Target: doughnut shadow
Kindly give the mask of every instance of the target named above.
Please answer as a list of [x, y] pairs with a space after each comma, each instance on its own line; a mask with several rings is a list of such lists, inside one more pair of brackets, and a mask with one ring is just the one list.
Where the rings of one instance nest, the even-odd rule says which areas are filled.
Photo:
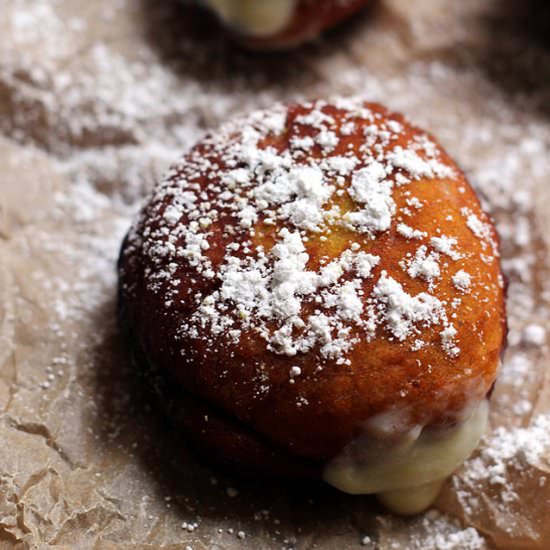
[[[183, 432], [187, 435], [186, 443], [201, 459], [223, 471], [235, 472], [242, 477], [263, 477], [257, 467], [259, 463], [267, 464], [268, 472], [262, 472], [279, 479], [315, 480], [320, 478], [322, 470], [322, 463], [306, 459], [300, 459], [287, 453], [245, 425], [229, 417], [217, 407], [189, 394], [174, 381], [168, 372], [162, 372], [149, 361], [139, 343], [139, 339], [132, 330], [127, 309], [119, 291], [117, 311], [119, 326], [127, 344], [131, 364], [147, 387], [151, 389], [166, 417], [178, 432]], [[226, 449], [228, 453], [219, 453], [220, 448]]]
[[[214, 533], [222, 526], [240, 526], [249, 537], [256, 536], [264, 543], [280, 547], [284, 539], [298, 537], [302, 540], [319, 536], [335, 536], [352, 528], [375, 539], [378, 527], [376, 518], [383, 511], [373, 498], [346, 495], [320, 482], [297, 481], [247, 475], [237, 472], [229, 475], [219, 463], [212, 470], [183, 435], [167, 418], [159, 403], [158, 384], [166, 386], [144, 362], [139, 365], [130, 363], [127, 349], [118, 331], [111, 331], [106, 341], [98, 342], [95, 375], [96, 398], [98, 413], [93, 425], [108, 453], [116, 465], [118, 455], [134, 457], [122, 459], [140, 471], [137, 479], [146, 477], [145, 486], [153, 486], [152, 492], [164, 495], [171, 506], [166, 516], [174, 516], [178, 522], [194, 522], [198, 516], [208, 533]], [[98, 313], [98, 318], [111, 318], [115, 304], [110, 300]]]

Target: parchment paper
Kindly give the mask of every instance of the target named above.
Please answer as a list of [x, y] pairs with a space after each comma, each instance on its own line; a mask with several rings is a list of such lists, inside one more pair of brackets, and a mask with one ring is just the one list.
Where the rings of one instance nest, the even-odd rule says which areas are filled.
[[[0, 548], [187, 549], [281, 548], [480, 549], [550, 549], [550, 442], [538, 425], [550, 411], [549, 353], [545, 335], [550, 312], [546, 244], [550, 215], [550, 15], [546, 2], [531, 0], [420, 0], [380, 0], [348, 24], [312, 44], [290, 53], [251, 55], [231, 45], [210, 21], [194, 9], [169, 0], [3, 0], [0, 12]], [[201, 465], [170, 428], [130, 369], [115, 323], [116, 254], [125, 230], [155, 178], [206, 130], [234, 114], [287, 98], [357, 94], [405, 112], [415, 121], [434, 133], [464, 168], [498, 223], [503, 243], [503, 264], [509, 280], [510, 345], [493, 398], [491, 431], [474, 457], [448, 482], [434, 510], [410, 520], [399, 519], [384, 512], [370, 497], [351, 497], [321, 485], [299, 485], [232, 479]]]

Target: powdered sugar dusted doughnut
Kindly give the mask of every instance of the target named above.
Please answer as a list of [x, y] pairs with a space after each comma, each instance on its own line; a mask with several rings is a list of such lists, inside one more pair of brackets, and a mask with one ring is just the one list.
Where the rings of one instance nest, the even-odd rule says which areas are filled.
[[[230, 122], [198, 143], [158, 185], [127, 237], [120, 257], [120, 318], [137, 362], [145, 366], [158, 386], [172, 417], [211, 459], [249, 470], [299, 477], [321, 477], [347, 492], [380, 493], [390, 506], [403, 512], [417, 511], [434, 499], [440, 480], [452, 472], [476, 446], [485, 426], [487, 410], [484, 400], [494, 382], [505, 337], [504, 299], [496, 232], [461, 171], [431, 136], [377, 104], [345, 99], [274, 107]], [[403, 489], [420, 486], [414, 493], [425, 495], [421, 503], [403, 500]]]
[[202, 0], [202, 4], [207, 7], [247, 45], [254, 48], [281, 48], [293, 46], [316, 37], [320, 32], [337, 24], [353, 14], [366, 4], [369, 0], [264, 0], [260, 1], [240, 0]]

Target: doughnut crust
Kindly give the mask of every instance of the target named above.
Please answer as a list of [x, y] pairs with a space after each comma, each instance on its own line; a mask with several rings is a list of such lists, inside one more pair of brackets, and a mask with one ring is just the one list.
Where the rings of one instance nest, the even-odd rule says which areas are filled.
[[[205, 0], [206, 5], [210, 5], [212, 9], [229, 28], [236, 39], [245, 46], [252, 49], [281, 49], [293, 47], [317, 37], [322, 32], [335, 26], [349, 18], [367, 4], [369, 0], [269, 0], [273, 3], [281, 5], [280, 10], [288, 11], [286, 18], [282, 12], [278, 18], [274, 13], [267, 19], [285, 21], [279, 27], [260, 25], [256, 29], [252, 17], [245, 18], [241, 21], [237, 18], [233, 21], [227, 15], [227, 11], [220, 9], [218, 0]], [[221, 0], [225, 7], [229, 3], [243, 2], [242, 0]]]
[[[417, 425], [429, 430], [448, 430], [462, 421], [464, 412], [486, 397], [495, 379], [506, 332], [503, 285], [496, 232], [464, 175], [433, 137], [378, 104], [344, 99], [278, 106], [230, 122], [198, 143], [160, 182], [125, 239], [119, 262], [119, 321], [136, 361], [158, 390], [168, 414], [210, 460], [241, 469], [291, 477], [318, 477], [323, 465], [338, 455], [349, 443], [367, 434], [375, 446], [377, 438], [397, 438]], [[384, 427], [371, 428], [382, 417]]]

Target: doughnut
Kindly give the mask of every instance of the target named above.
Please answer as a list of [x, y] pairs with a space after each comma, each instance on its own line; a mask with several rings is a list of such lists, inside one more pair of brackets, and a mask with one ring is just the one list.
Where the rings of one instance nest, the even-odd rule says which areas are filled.
[[402, 514], [413, 514], [431, 505], [445, 479], [472, 453], [484, 431], [488, 414], [488, 398], [496, 377], [506, 336], [504, 283], [500, 268], [498, 235], [461, 170], [432, 136], [380, 105], [349, 97], [276, 106], [232, 120], [197, 143], [159, 182], [125, 238], [119, 260], [118, 320], [135, 364], [156, 391], [164, 409], [195, 450], [213, 464], [236, 471], [293, 479], [322, 479], [340, 490], [354, 494], [376, 494], [387, 507]]
[[202, 5], [209, 9], [232, 33], [245, 46], [257, 49], [275, 49], [291, 47], [315, 38], [324, 30], [334, 26], [351, 16], [366, 4], [369, 0], [268, 0], [262, 1], [238, 0], [202, 0]]

